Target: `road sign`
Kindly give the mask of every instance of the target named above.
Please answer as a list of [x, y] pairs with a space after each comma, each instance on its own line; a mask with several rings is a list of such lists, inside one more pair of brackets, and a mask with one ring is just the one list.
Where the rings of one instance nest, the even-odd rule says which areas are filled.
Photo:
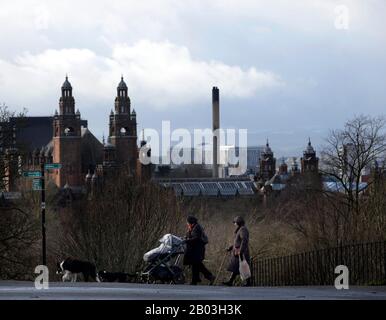
[[38, 191], [42, 190], [42, 183], [41, 179], [33, 179], [32, 184], [32, 189]]
[[46, 170], [51, 169], [59, 169], [63, 166], [62, 165], [61, 163], [51, 163], [49, 164], [45, 164], [45, 168]]
[[39, 171], [26, 171], [24, 172], [23, 173], [23, 177], [30, 177], [34, 178], [37, 177], [41, 177], [41, 172]]
[[22, 198], [21, 197], [21, 192], [1, 192], [0, 195], [0, 197], [2, 197], [4, 196], [5, 199], [13, 200]]

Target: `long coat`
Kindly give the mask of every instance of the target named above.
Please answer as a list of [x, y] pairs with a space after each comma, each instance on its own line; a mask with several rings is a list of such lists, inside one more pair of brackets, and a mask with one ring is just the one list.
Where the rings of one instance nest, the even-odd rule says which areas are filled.
[[230, 263], [229, 264], [227, 270], [236, 274], [239, 274], [239, 256], [235, 250], [240, 249], [240, 254], [250, 265], [249, 243], [249, 232], [246, 226], [241, 226], [237, 231], [235, 234], [233, 246], [232, 247]]
[[203, 228], [199, 224], [195, 224], [191, 231], [188, 231], [186, 237], [186, 249], [183, 261], [184, 265], [190, 265], [202, 262], [205, 257], [205, 244], [202, 239], [203, 233]]

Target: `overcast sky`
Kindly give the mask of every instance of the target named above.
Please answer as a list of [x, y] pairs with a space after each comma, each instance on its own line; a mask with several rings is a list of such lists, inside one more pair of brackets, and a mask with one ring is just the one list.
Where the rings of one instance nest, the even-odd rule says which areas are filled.
[[[128, 86], [132, 104], [137, 113], [139, 132], [143, 127], [159, 129], [163, 120], [170, 120], [173, 128], [208, 128], [211, 124], [211, 87], [219, 86], [221, 98], [221, 126], [227, 128], [247, 128], [249, 145], [263, 145], [267, 137], [276, 156], [300, 155], [310, 137], [317, 150], [330, 129], [342, 127], [345, 121], [356, 114], [380, 115], [385, 113], [386, 101], [386, 0], [354, 0], [350, 1], [316, 0], [255, 0], [219, 1], [179, 0], [145, 1], [112, 0], [106, 1], [0, 0], [0, 101], [15, 109], [27, 108], [29, 116], [53, 114], [58, 105], [61, 85], [67, 72], [72, 85], [77, 107], [93, 133], [99, 138], [108, 133], [108, 115], [113, 106], [116, 88], [122, 73]], [[342, 12], [348, 13], [348, 28], [342, 23]]]

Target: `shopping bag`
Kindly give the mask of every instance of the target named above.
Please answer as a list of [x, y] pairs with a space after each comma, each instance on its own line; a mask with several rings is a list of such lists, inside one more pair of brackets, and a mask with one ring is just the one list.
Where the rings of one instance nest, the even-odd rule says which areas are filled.
[[251, 277], [251, 273], [250, 268], [247, 261], [246, 262], [245, 256], [243, 260], [242, 261], [240, 255], [239, 257], [239, 268], [240, 276], [242, 280], [245, 280]]

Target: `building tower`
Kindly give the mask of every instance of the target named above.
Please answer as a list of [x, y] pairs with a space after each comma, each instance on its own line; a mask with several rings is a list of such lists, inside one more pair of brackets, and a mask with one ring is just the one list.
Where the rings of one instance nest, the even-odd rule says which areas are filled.
[[115, 110], [111, 111], [109, 127], [109, 140], [112, 145], [115, 146], [116, 152], [116, 160], [118, 165], [128, 165], [133, 175], [135, 171], [138, 151], [137, 144], [137, 131], [136, 114], [134, 110], [130, 113], [131, 103], [128, 94], [128, 88], [122, 77], [117, 89], [117, 95], [115, 99]]
[[[137, 169], [137, 176], [138, 180], [140, 183], [144, 183], [150, 180], [152, 175], [151, 153], [151, 149], [147, 142], [144, 138], [144, 134], [142, 134], [142, 138], [140, 142], [140, 148], [138, 156]], [[148, 163], [142, 163], [141, 159], [148, 159], [151, 161]]]
[[17, 189], [16, 182], [19, 172], [19, 164], [22, 165], [22, 159], [19, 154], [16, 142], [16, 127], [14, 124], [10, 124], [10, 122], [0, 122], [0, 160], [2, 169], [0, 183], [0, 192], [5, 190], [9, 192], [15, 191]]
[[316, 157], [316, 153], [313, 147], [312, 148], [310, 138], [307, 146], [303, 153], [303, 157], [301, 159], [301, 173], [311, 172], [316, 173], [318, 172], [318, 163], [319, 159]]
[[281, 158], [281, 162], [279, 168], [279, 174], [282, 175], [287, 175], [288, 173], [288, 166], [285, 161], [285, 157]]
[[58, 187], [64, 187], [64, 185], [75, 186], [83, 185], [83, 179], [81, 175], [81, 119], [79, 109], [75, 114], [75, 101], [72, 92], [72, 88], [67, 76], [61, 88], [61, 92], [62, 94], [59, 100], [59, 115], [56, 111], [53, 122], [53, 163], [62, 163], [62, 168], [53, 170], [52, 177]]
[[219, 174], [218, 160], [219, 150], [219, 143], [220, 145], [219, 137], [219, 133], [218, 131], [220, 126], [219, 115], [219, 90], [217, 87], [213, 87], [212, 90], [212, 119], [213, 141], [213, 154], [212, 177], [217, 178]]
[[260, 165], [260, 177], [265, 181], [269, 180], [271, 178], [275, 175], [276, 167], [276, 160], [272, 151], [269, 145], [268, 138], [267, 141], [266, 146], [260, 156], [260, 161], [259, 159]]
[[291, 175], [294, 176], [299, 174], [300, 173], [297, 160], [297, 157], [292, 157], [291, 168]]

